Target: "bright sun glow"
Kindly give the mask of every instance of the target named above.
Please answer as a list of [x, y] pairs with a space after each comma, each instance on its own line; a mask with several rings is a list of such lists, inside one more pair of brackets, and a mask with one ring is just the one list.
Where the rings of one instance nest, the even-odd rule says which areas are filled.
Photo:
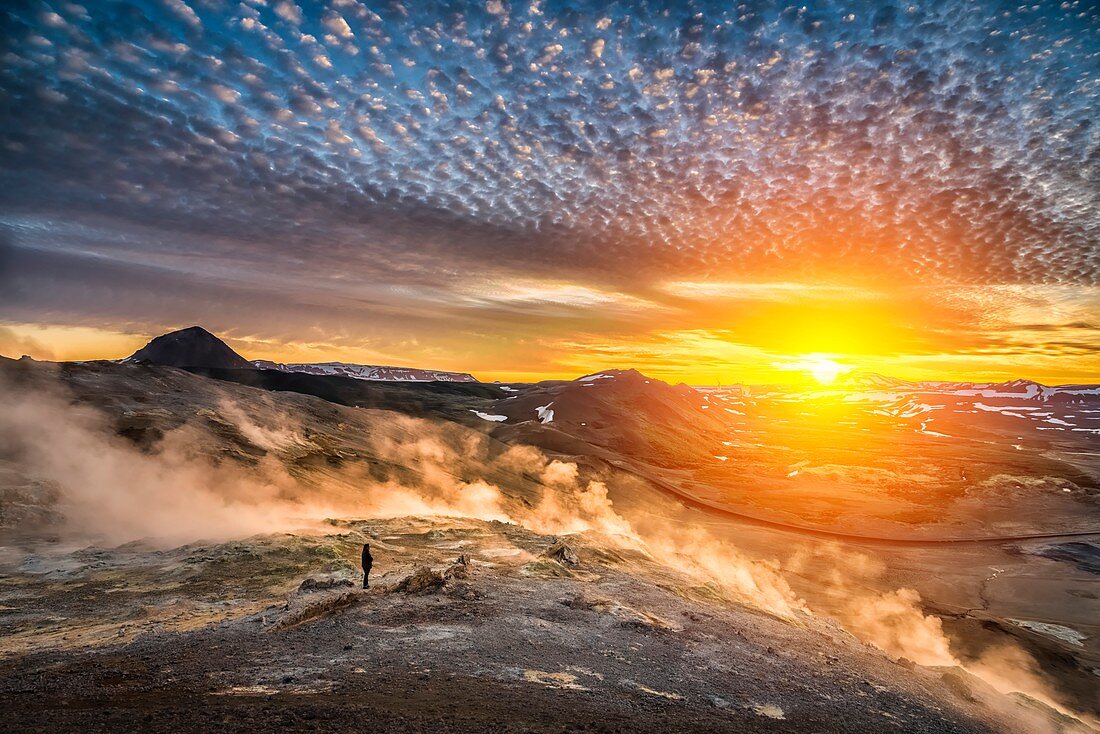
[[826, 385], [832, 383], [839, 374], [847, 370], [844, 366], [832, 360], [821, 358], [817, 358], [807, 363], [806, 370], [819, 382]]
[[839, 375], [849, 372], [852, 368], [827, 357], [815, 354], [811, 354], [790, 361], [772, 364], [780, 369], [798, 371], [805, 373], [822, 385], [828, 385], [834, 382]]

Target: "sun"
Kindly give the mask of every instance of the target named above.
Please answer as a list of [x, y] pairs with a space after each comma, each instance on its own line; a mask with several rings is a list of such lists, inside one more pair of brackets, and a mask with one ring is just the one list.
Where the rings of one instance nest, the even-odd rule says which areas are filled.
[[810, 364], [809, 368], [810, 374], [814, 375], [814, 380], [824, 385], [831, 385], [839, 374], [844, 371], [844, 368], [832, 360], [816, 360]]
[[846, 373], [852, 370], [851, 366], [843, 364], [821, 354], [809, 354], [772, 363], [777, 369], [801, 372], [811, 377], [821, 385], [831, 385], [839, 375]]
[[796, 363], [795, 367], [809, 374], [819, 383], [823, 385], [831, 385], [839, 375], [848, 372], [851, 368], [826, 357], [815, 355], [810, 355]]

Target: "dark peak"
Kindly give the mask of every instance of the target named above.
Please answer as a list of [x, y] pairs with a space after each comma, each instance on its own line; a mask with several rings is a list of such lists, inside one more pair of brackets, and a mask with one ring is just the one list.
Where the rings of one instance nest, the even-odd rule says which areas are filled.
[[161, 336], [186, 335], [190, 335], [203, 336], [218, 339], [213, 334], [202, 327], [197, 325], [173, 331]]
[[230, 369], [252, 369], [253, 365], [238, 354], [220, 339], [200, 326], [193, 326], [164, 334], [154, 338], [144, 347], [125, 360], [127, 362], [137, 362], [187, 368]]
[[172, 342], [177, 343], [216, 343], [224, 344], [224, 342], [212, 333], [200, 326], [189, 327], [165, 333], [152, 339], [149, 343], [168, 343]]

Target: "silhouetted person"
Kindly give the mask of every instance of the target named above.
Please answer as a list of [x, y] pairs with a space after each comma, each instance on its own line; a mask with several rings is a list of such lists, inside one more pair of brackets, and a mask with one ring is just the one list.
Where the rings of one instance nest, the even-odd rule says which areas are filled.
[[363, 587], [364, 589], [369, 588], [369, 576], [373, 562], [373, 558], [370, 552], [370, 544], [364, 544], [362, 551], [361, 561], [364, 574]]

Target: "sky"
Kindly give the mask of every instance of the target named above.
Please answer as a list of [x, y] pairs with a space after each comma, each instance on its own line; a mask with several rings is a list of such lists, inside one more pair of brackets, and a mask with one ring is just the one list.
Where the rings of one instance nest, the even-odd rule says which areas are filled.
[[199, 323], [249, 358], [389, 364], [469, 371], [483, 379], [535, 380], [631, 366], [657, 377], [696, 384], [798, 381], [822, 363], [908, 378], [996, 380], [1025, 377], [1053, 383], [1100, 381], [1100, 11], [1093, 2], [689, 2], [392, 2], [255, 0], [7, 2], [0, 12], [0, 354], [53, 360], [124, 357], [157, 333]]

